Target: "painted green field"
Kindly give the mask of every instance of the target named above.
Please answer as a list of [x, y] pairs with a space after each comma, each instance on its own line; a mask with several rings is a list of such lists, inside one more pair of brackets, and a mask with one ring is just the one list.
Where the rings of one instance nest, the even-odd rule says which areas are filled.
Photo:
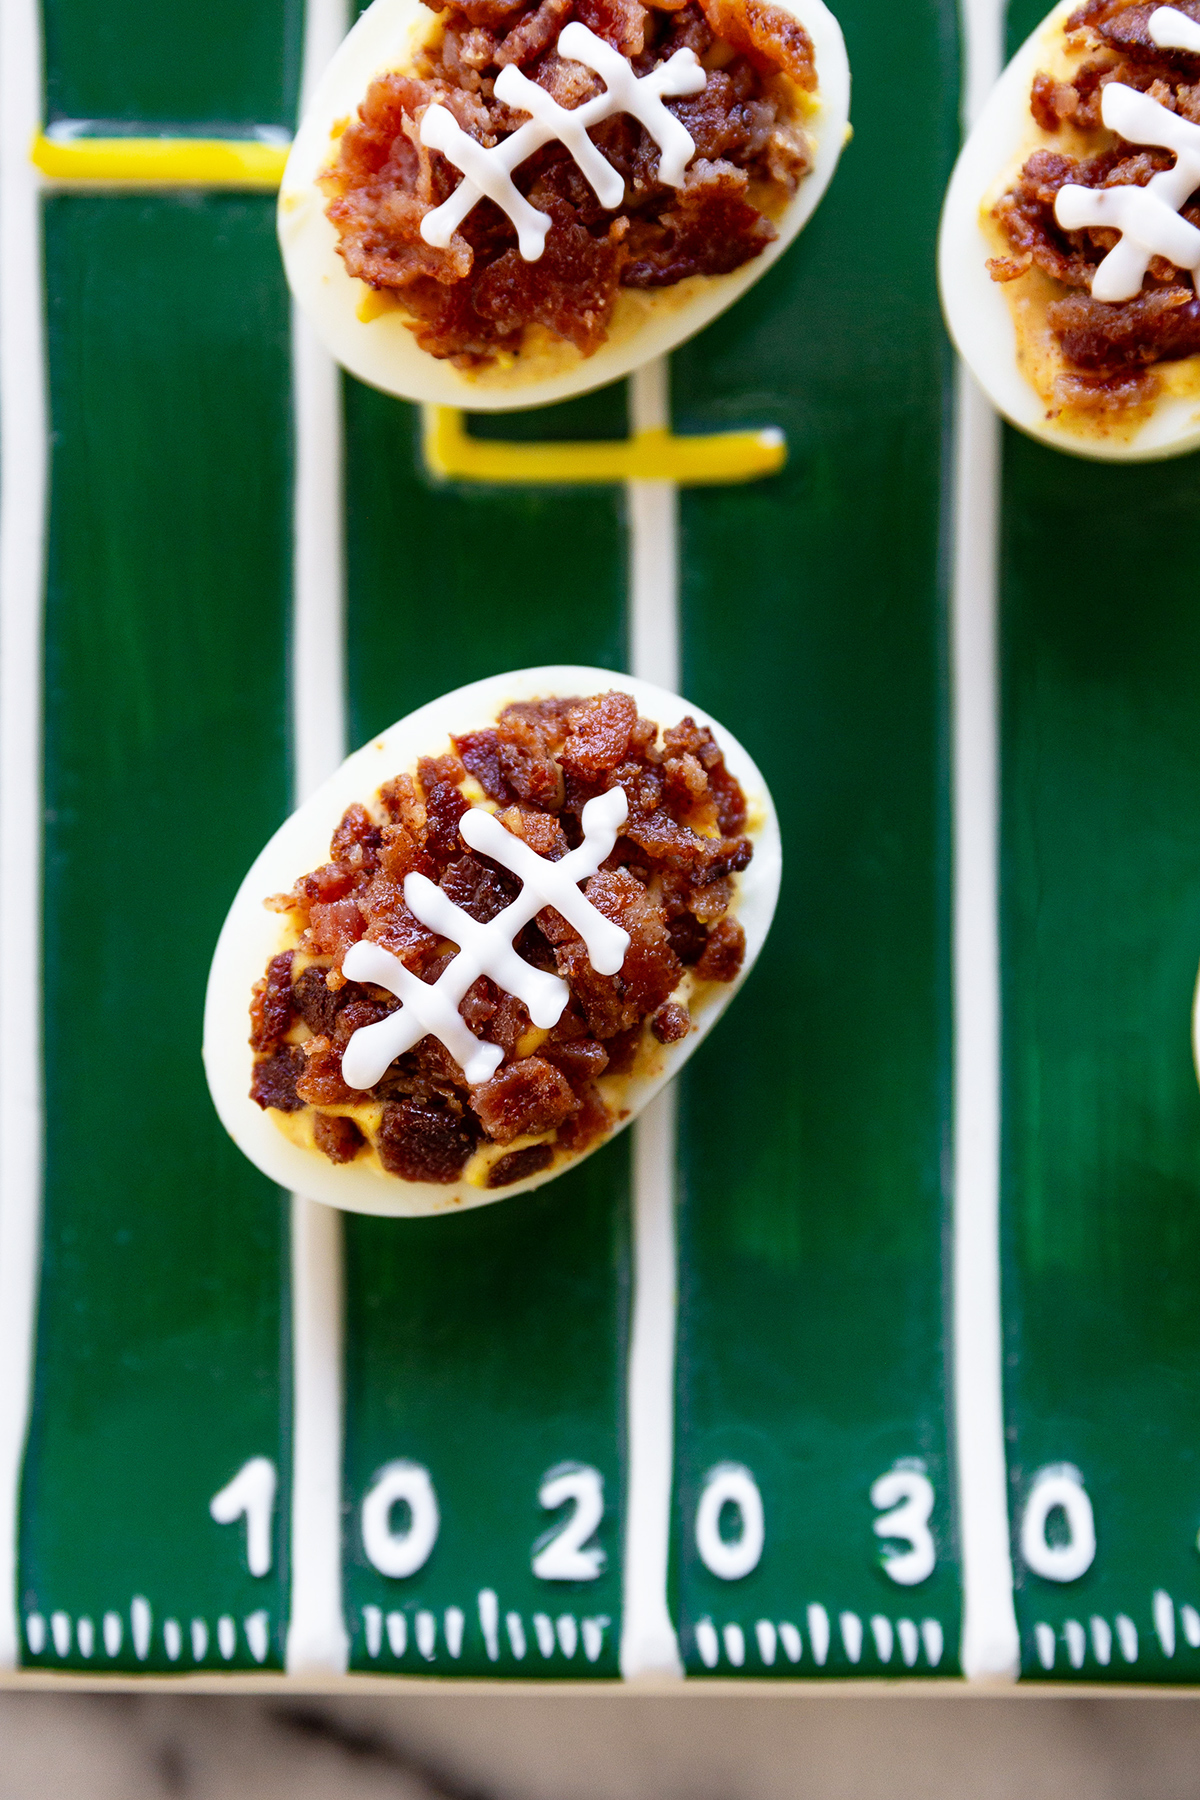
[[[14, 1627], [21, 1666], [103, 1673], [292, 1669], [299, 1681], [335, 1672], [342, 1655], [289, 1656], [288, 1627], [302, 1591], [357, 1672], [596, 1680], [674, 1667], [694, 1679], [955, 1678], [963, 1673], [962, 1509], [976, 1502], [956, 1447], [955, 1387], [970, 1378], [954, 1329], [955, 1121], [953, 600], [955, 375], [933, 277], [938, 210], [957, 148], [964, 44], [954, 0], [839, 0], [854, 82], [854, 137], [813, 224], [752, 293], [671, 359], [672, 428], [685, 434], [774, 425], [787, 436], [787, 467], [766, 480], [680, 490], [659, 516], [678, 525], [678, 591], [638, 589], [639, 496], [626, 487], [439, 482], [423, 463], [419, 409], [342, 379], [344, 595], [329, 593], [350, 746], [443, 691], [502, 669], [566, 660], [667, 678], [635, 649], [647, 605], [678, 654], [681, 689], [742, 739], [772, 785], [784, 835], [784, 891], [763, 959], [680, 1083], [671, 1186], [650, 1190], [647, 1125], [542, 1191], [449, 1219], [341, 1222], [341, 1353], [329, 1374], [343, 1407], [326, 1474], [336, 1567], [310, 1569], [292, 1546], [312, 1499], [293, 1424], [313, 1320], [294, 1306], [289, 1204], [228, 1143], [211, 1107], [198, 1054], [204, 981], [219, 924], [245, 867], [292, 804], [305, 721], [295, 658], [294, 481], [300, 445], [291, 320], [268, 192], [48, 186], [40, 200], [49, 472], [42, 650], [25, 730], [41, 749], [40, 868], [7, 873], [38, 888], [41, 924], [41, 1220], [29, 1433], [19, 1464]], [[1002, 1047], [999, 1267], [1013, 1604], [997, 1616], [1030, 1680], [1200, 1681], [1200, 1097], [1189, 1020], [1200, 941], [1200, 649], [1190, 548], [1200, 515], [1197, 461], [1098, 470], [1009, 435], [1003, 446], [997, 579]], [[306, 36], [300, 0], [220, 0], [220, 5], [43, 0], [44, 123], [112, 136], [281, 137], [294, 128]], [[361, 1529], [364, 1500], [397, 1461], [427, 1470], [440, 1520], [427, 1560], [403, 1577], [373, 1563]], [[623, 439], [629, 427], [625, 384], [561, 408], [481, 424], [490, 440]], [[566, 1469], [601, 1495], [591, 1579], [547, 1579], [537, 1554], [572, 1516], [540, 1492]], [[643, 1353], [636, 1312], [655, 1191], [676, 1241], [677, 1299], [666, 1267], [658, 1363]], [[655, 1512], [638, 1419], [674, 1472]], [[637, 1588], [646, 1550], [662, 1557], [661, 1594]], [[1023, 0], [1009, 21], [1014, 43], [1037, 19]], [[646, 1600], [670, 1623], [650, 1647]]]

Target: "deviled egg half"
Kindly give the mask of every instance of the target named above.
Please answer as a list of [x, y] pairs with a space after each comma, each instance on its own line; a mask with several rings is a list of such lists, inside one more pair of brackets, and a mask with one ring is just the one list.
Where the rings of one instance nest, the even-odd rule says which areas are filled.
[[360, 379], [405, 398], [485, 411], [551, 402], [607, 383], [679, 344], [731, 304], [775, 261], [810, 217], [832, 176], [848, 132], [849, 70], [839, 24], [819, 0], [452, 0], [439, 12], [418, 0], [375, 0], [342, 44], [317, 88], [292, 147], [279, 199], [279, 237], [291, 290], [333, 356]]
[[220, 1120], [249, 1159], [281, 1187], [348, 1210], [408, 1217], [473, 1207], [533, 1188], [574, 1166], [628, 1124], [679, 1069], [722, 1013], [757, 957], [771, 924], [780, 882], [780, 837], [770, 794], [749, 755], [721, 725], [677, 696], [644, 682], [593, 668], [548, 666], [489, 678], [428, 703], [360, 749], [276, 832], [244, 879], [219, 937], [208, 984], [202, 1054]]
[[1200, 0], [1162, 7], [1139, 0], [1067, 0], [1052, 11], [1013, 58], [985, 104], [956, 165], [945, 202], [939, 246], [939, 277], [946, 320], [957, 348], [996, 407], [1019, 428], [1061, 449], [1092, 458], [1142, 460], [1174, 456], [1200, 445], [1200, 306], [1194, 280], [1200, 264]]

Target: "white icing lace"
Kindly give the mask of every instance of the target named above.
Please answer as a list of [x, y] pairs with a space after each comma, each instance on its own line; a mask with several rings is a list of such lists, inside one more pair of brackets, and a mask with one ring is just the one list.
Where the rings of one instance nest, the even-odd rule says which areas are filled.
[[[1174, 168], [1155, 174], [1145, 186], [1124, 184], [1097, 190], [1069, 182], [1059, 190], [1055, 203], [1055, 219], [1066, 230], [1102, 227], [1118, 230], [1121, 239], [1099, 264], [1090, 286], [1094, 299], [1116, 303], [1134, 298], [1140, 291], [1151, 260], [1156, 255], [1192, 272], [1194, 284], [1200, 265], [1200, 230], [1178, 214], [1180, 209], [1200, 184], [1200, 128], [1141, 92], [1117, 81], [1103, 89], [1101, 110], [1104, 125], [1131, 143], [1168, 149], [1177, 156]], [[1176, 9], [1162, 7], [1150, 17], [1150, 33], [1157, 45], [1200, 50], [1200, 28]]]
[[1150, 16], [1148, 23], [1148, 33], [1154, 43], [1160, 48], [1168, 49], [1173, 48], [1200, 54], [1200, 25], [1177, 8], [1169, 6], [1159, 6]]
[[458, 227], [481, 198], [489, 197], [504, 211], [517, 229], [519, 253], [526, 262], [541, 259], [551, 218], [531, 205], [511, 181], [512, 171], [544, 144], [556, 138], [565, 145], [604, 208], [615, 209], [624, 196], [624, 181], [586, 135], [589, 128], [620, 111], [636, 117], [660, 149], [659, 181], [679, 188], [696, 145], [684, 126], [663, 104], [663, 96], [679, 96], [701, 92], [708, 78], [692, 50], [684, 48], [642, 78], [636, 77], [626, 59], [577, 20], [563, 29], [557, 41], [558, 55], [591, 68], [605, 82], [605, 91], [571, 111], [563, 108], [549, 94], [510, 63], [495, 80], [495, 95], [507, 105], [530, 114], [529, 121], [493, 148], [485, 148], [460, 127], [450, 111], [436, 102], [425, 111], [419, 128], [422, 143], [441, 152], [464, 176], [451, 198], [422, 218], [420, 235], [432, 246], [446, 248]]
[[626, 932], [599, 912], [581, 892], [578, 883], [595, 874], [611, 852], [628, 812], [626, 793], [618, 786], [589, 801], [582, 810], [583, 843], [556, 862], [541, 857], [483, 808], [470, 808], [458, 826], [467, 845], [501, 864], [522, 881], [521, 893], [486, 924], [471, 917], [425, 876], [414, 872], [405, 877], [403, 897], [420, 922], [460, 947], [435, 984], [424, 983], [383, 946], [363, 940], [353, 945], [342, 962], [346, 978], [383, 987], [403, 1002], [389, 1017], [353, 1032], [342, 1056], [342, 1077], [349, 1087], [360, 1090], [375, 1086], [393, 1060], [430, 1034], [438, 1039], [460, 1065], [471, 1086], [489, 1080], [503, 1060], [503, 1048], [476, 1039], [460, 1015], [458, 1005], [481, 974], [524, 1003], [534, 1025], [547, 1030], [557, 1024], [569, 998], [569, 986], [558, 977], [531, 967], [513, 948], [513, 937], [545, 907], [554, 907], [583, 938], [592, 969], [605, 976], [619, 973], [630, 941]]

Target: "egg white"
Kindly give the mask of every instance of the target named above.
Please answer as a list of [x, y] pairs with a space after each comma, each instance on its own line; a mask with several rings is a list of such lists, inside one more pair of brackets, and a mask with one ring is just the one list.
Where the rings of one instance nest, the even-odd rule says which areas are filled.
[[339, 48], [316, 89], [292, 146], [279, 194], [278, 229], [286, 273], [293, 294], [335, 360], [363, 381], [402, 398], [475, 410], [510, 410], [549, 403], [605, 385], [675, 347], [722, 312], [763, 275], [805, 225], [829, 184], [848, 133], [850, 75], [841, 28], [821, 0], [774, 0], [803, 24], [813, 43], [819, 87], [818, 109], [804, 125], [815, 143], [815, 161], [776, 225], [778, 235], [762, 254], [729, 275], [692, 277], [681, 284], [634, 295], [626, 321], [591, 357], [583, 358], [569, 344], [507, 370], [465, 371], [422, 350], [397, 309], [363, 322], [357, 311], [369, 289], [345, 270], [317, 180], [336, 156], [336, 129], [354, 115], [376, 76], [407, 67], [434, 25], [434, 15], [418, 0], [375, 0]]
[[982, 229], [980, 208], [1000, 177], [1036, 145], [1029, 108], [1031, 82], [1060, 40], [1062, 23], [1077, 9], [1079, 0], [1062, 0], [1019, 49], [993, 89], [959, 157], [946, 196], [939, 236], [939, 281], [946, 322], [956, 348], [995, 407], [1018, 428], [1062, 451], [1097, 460], [1154, 460], [1182, 454], [1200, 445], [1200, 403], [1196, 396], [1161, 394], [1142, 426], [1104, 436], [1064, 425], [1059, 418], [1047, 417], [1044, 402], [1017, 363], [1017, 332], [1003, 285], [990, 278], [985, 261], [997, 253]]
[[781, 850], [777, 818], [766, 783], [749, 755], [725, 728], [698, 707], [659, 687], [612, 671], [576, 666], [547, 666], [486, 678], [428, 703], [355, 752], [276, 832], [253, 864], [233, 901], [214, 954], [206, 996], [203, 1055], [210, 1091], [221, 1121], [242, 1152], [274, 1182], [308, 1198], [352, 1211], [393, 1216], [423, 1216], [487, 1204], [541, 1185], [574, 1166], [613, 1135], [523, 1181], [490, 1191], [461, 1180], [447, 1185], [407, 1182], [360, 1158], [340, 1166], [287, 1138], [272, 1117], [248, 1097], [254, 1060], [248, 1037], [251, 990], [280, 946], [284, 918], [264, 905], [268, 897], [287, 891], [301, 875], [327, 861], [331, 834], [351, 802], [370, 803], [382, 782], [414, 768], [419, 756], [446, 751], [449, 737], [488, 726], [507, 702], [555, 695], [592, 694], [616, 687], [633, 695], [641, 715], [667, 728], [689, 714], [711, 729], [747, 797], [753, 860], [737, 879], [733, 912], [745, 930], [746, 948], [742, 970], [732, 983], [703, 985], [691, 1002], [693, 1029], [681, 1042], [653, 1048], [652, 1067], [630, 1077], [624, 1089], [622, 1130], [679, 1070], [725, 1009], [755, 961], [769, 930], [780, 886]]

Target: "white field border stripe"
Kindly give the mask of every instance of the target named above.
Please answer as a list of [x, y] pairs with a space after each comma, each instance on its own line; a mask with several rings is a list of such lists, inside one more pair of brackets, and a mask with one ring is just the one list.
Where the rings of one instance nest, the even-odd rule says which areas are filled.
[[[999, 1213], [1001, 1053], [998, 894], [998, 815], [997, 536], [1000, 474], [1000, 421], [961, 362], [956, 380], [955, 515], [952, 615], [953, 665], [954, 829], [954, 1386], [963, 1590], [962, 1668], [970, 1680], [1014, 1679], [1020, 1664], [1008, 1519], [1003, 1407]], [[969, 128], [1000, 71], [1003, 0], [962, 0], [965, 41], [964, 115]]]
[[[674, 1392], [677, 1300], [675, 1211], [677, 1090], [673, 1083], [653, 1102], [633, 1128], [633, 1303], [627, 1383], [628, 1461], [620, 1664], [625, 1678], [682, 1676], [683, 1670], [667, 1600], [674, 1443]], [[626, 485], [629, 531], [629, 636], [631, 673], [677, 692], [680, 678], [678, 603], [678, 504], [675, 484], [661, 481], [633, 481]], [[668, 364], [664, 357], [632, 375], [630, 386], [631, 430], [669, 426]]]
[[38, 11], [35, 0], [6, 0], [0, 8], [0, 467], [0, 1668], [19, 1661], [20, 1626], [17, 1587], [19, 1496], [33, 1375], [40, 1254], [42, 1157], [41, 1054], [41, 883], [42, 639], [47, 442], [39, 191], [27, 151], [40, 121], [42, 91]]
[[[629, 536], [629, 653], [631, 674], [678, 693], [681, 677], [678, 602], [678, 489], [672, 481], [636, 480], [626, 483]], [[631, 375], [629, 385], [631, 433], [670, 428], [669, 363], [661, 357]]]
[[[286, 1659], [289, 1675], [336, 1675], [346, 1671], [349, 1648], [342, 1601], [343, 1242], [341, 1214], [334, 1209], [293, 1195], [291, 1201], [292, 1406], [291, 1589]], [[337, 767], [346, 754], [342, 468], [340, 384], [337, 368], [293, 307], [292, 364], [295, 447], [294, 546], [291, 694], [295, 798], [299, 804]], [[344, 0], [307, 0], [301, 107], [344, 35], [348, 24]]]

